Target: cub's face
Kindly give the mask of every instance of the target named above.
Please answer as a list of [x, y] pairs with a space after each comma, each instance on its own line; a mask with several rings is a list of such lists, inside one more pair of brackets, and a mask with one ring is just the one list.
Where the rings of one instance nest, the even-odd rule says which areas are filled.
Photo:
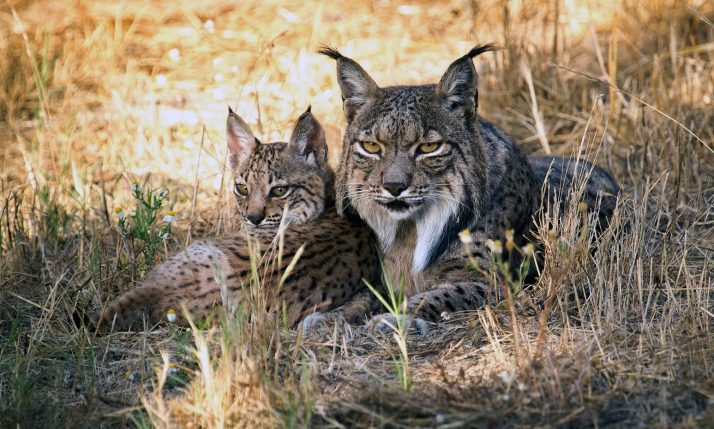
[[327, 163], [327, 148], [322, 127], [308, 111], [299, 118], [289, 143], [280, 142], [267, 144], [260, 144], [243, 120], [231, 111], [227, 123], [227, 137], [234, 180], [233, 190], [238, 208], [238, 215], [245, 226], [252, 228], [277, 228], [284, 215], [286, 223], [304, 223], [315, 219], [323, 213], [327, 196], [328, 181], [332, 178]]

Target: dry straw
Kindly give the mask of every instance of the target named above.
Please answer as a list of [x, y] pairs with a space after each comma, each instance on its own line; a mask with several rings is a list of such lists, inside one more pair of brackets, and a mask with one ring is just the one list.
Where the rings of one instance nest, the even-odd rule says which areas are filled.
[[[189, 2], [76, 2], [59, 0], [0, 4], [0, 339], [0, 427], [100, 426], [221, 427], [502, 427], [707, 426], [711, 423], [714, 370], [711, 364], [714, 272], [714, 116], [714, 6], [708, 1], [649, 0], [425, 1], [280, 2], [218, 1], [199, 6]], [[188, 245], [193, 238], [213, 236], [237, 229], [228, 184], [223, 128], [227, 103], [258, 130], [263, 141], [283, 139], [290, 123], [309, 105], [325, 127], [333, 163], [338, 157], [344, 121], [333, 64], [312, 51], [323, 42], [358, 60], [381, 85], [435, 82], [450, 62], [479, 42], [496, 42], [502, 50], [479, 58], [480, 114], [507, 131], [527, 154], [578, 154], [611, 169], [626, 191], [610, 228], [597, 238], [574, 200], [559, 217], [554, 206], [537, 217], [544, 257], [539, 281], [513, 298], [513, 305], [451, 315], [426, 337], [409, 337], [406, 346], [413, 389], [399, 390], [392, 356], [398, 349], [392, 338], [356, 326], [307, 337], [283, 327], [279, 316], [243, 310], [222, 315], [225, 322], [184, 331], [138, 325], [133, 332], [97, 337], [69, 322], [75, 309], [95, 310], [139, 283], [118, 233], [113, 210], [131, 201], [131, 180], [151, 176], [147, 186], [166, 189], [177, 220], [158, 261]]]

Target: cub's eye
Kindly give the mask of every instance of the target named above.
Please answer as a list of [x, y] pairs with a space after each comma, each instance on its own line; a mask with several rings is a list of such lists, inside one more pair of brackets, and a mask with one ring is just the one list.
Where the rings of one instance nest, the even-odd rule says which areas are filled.
[[280, 197], [285, 196], [289, 188], [284, 186], [278, 186], [280, 187], [275, 187], [270, 190], [270, 196], [273, 197]]
[[431, 143], [426, 143], [419, 145], [418, 150], [421, 153], [429, 153], [433, 152], [440, 147], [441, 143], [435, 142]]
[[243, 196], [247, 196], [248, 194], [248, 189], [246, 185], [244, 184], [236, 184], [234, 188], [234, 192]]
[[366, 141], [362, 141], [361, 144], [362, 148], [369, 153], [375, 154], [379, 152], [380, 152], [381, 149], [379, 145], [375, 143]]

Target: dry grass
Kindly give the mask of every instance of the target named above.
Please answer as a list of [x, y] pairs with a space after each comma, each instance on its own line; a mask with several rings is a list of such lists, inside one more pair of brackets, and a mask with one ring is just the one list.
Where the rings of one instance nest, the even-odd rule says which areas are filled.
[[[597, 0], [412, 2], [403, 4], [388, 0], [340, 2], [216, 2], [199, 7], [193, 2], [90, 3], [67, 1], [11, 2], [0, 4], [0, 403], [1, 427], [192, 426], [199, 427], [492, 427], [710, 426], [714, 412], [713, 334], [714, 180], [714, 6], [703, 0]], [[267, 141], [284, 138], [290, 122], [309, 105], [326, 128], [332, 159], [336, 161], [344, 122], [332, 61], [313, 53], [322, 42], [358, 60], [381, 85], [435, 82], [449, 63], [478, 42], [496, 41], [503, 50], [479, 58], [481, 114], [507, 131], [527, 154], [582, 152], [613, 171], [628, 195], [614, 224], [628, 233], [581, 237], [582, 217], [574, 208], [553, 236], [543, 227], [547, 258], [540, 281], [518, 299], [516, 324], [501, 308], [451, 316], [428, 337], [412, 339], [409, 350], [415, 387], [408, 393], [395, 389], [394, 341], [358, 327], [304, 339], [264, 317], [230, 315], [220, 331], [175, 331], [165, 328], [96, 338], [69, 323], [74, 308], [98, 308], [139, 281], [121, 244], [112, 210], [131, 202], [130, 181], [151, 174], [150, 185], [170, 189], [169, 204], [180, 219], [164, 251], [180, 250], [194, 237], [215, 235], [235, 228], [226, 183], [223, 127], [228, 103]], [[178, 375], [169, 375], [165, 360], [178, 366]]]

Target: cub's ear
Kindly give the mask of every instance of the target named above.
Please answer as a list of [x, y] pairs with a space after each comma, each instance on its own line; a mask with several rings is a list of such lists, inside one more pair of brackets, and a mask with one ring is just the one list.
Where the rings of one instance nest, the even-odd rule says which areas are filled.
[[348, 122], [351, 122], [359, 110], [372, 98], [376, 97], [379, 89], [377, 85], [364, 69], [355, 61], [339, 53], [336, 49], [325, 46], [322, 46], [318, 51], [319, 54], [325, 55], [337, 61], [337, 73], [338, 83], [341, 89], [343, 102], [343, 108]]
[[436, 94], [449, 109], [454, 110], [460, 108], [464, 108], [468, 116], [475, 116], [478, 105], [478, 78], [472, 59], [484, 52], [497, 50], [493, 44], [487, 44], [474, 47], [469, 53], [452, 63], [442, 77], [436, 88]]
[[234, 113], [229, 106], [229, 111], [226, 128], [227, 145], [231, 154], [230, 158], [231, 162], [234, 166], [239, 164], [248, 159], [260, 143], [255, 137], [249, 127], [244, 120]]
[[311, 113], [311, 107], [309, 107], [298, 119], [289, 142], [289, 146], [305, 157], [309, 163], [316, 165], [323, 170], [327, 165], [327, 145], [323, 128]]

